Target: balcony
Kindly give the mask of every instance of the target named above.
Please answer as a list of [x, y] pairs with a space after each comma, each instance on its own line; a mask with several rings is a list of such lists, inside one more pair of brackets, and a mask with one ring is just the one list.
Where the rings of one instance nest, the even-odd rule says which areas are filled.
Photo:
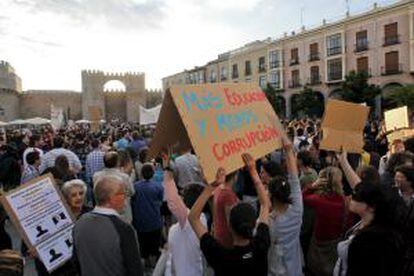
[[233, 72], [232, 75], [232, 79], [237, 79], [239, 76], [238, 72]]
[[227, 76], [223, 75], [220, 77], [220, 81], [226, 81], [227, 80]]
[[288, 84], [288, 87], [294, 89], [294, 88], [298, 88], [302, 87], [302, 83], [301, 85], [300, 80], [290, 80]]
[[390, 67], [382, 66], [381, 69], [381, 75], [384, 76], [392, 75], [401, 74], [403, 73], [402, 66], [402, 64], [398, 64], [398, 66], [388, 66]]
[[320, 75], [317, 75], [313, 76], [309, 78], [308, 77], [307, 85], [312, 86], [314, 86], [322, 84], [321, 77]]
[[245, 76], [250, 76], [252, 74], [251, 69], [246, 69], [245, 72]]
[[281, 87], [281, 83], [279, 82], [269, 82], [269, 85], [276, 89], [280, 89]]
[[394, 45], [399, 44], [401, 43], [400, 39], [400, 35], [394, 35], [390, 36], [384, 37], [384, 43], [383, 45], [384, 47]]
[[277, 60], [275, 61], [271, 61], [270, 64], [270, 69], [279, 68], [281, 66], [281, 62]]
[[309, 62], [315, 61], [319, 61], [320, 60], [320, 56], [319, 53], [311, 53], [309, 56]]
[[298, 65], [299, 63], [299, 59], [297, 58], [293, 59], [291, 59], [289, 65], [290, 63], [290, 66]]
[[340, 46], [335, 47], [327, 48], [327, 55], [330, 56], [337, 55], [342, 53], [342, 47]]
[[368, 45], [368, 41], [364, 40], [360, 41], [355, 44], [355, 47], [354, 52], [356, 53], [366, 51], [369, 49]]
[[328, 82], [330, 83], [334, 83], [339, 82], [343, 80], [342, 72], [332, 72], [328, 73]]
[[266, 72], [266, 68], [265, 64], [260, 64], [258, 68], [258, 72], [261, 73], [262, 73]]

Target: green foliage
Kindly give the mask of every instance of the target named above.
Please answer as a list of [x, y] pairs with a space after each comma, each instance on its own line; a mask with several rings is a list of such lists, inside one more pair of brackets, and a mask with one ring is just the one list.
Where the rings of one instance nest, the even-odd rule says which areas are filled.
[[356, 103], [366, 103], [370, 106], [374, 106], [376, 97], [381, 94], [381, 89], [376, 85], [368, 83], [369, 75], [365, 72], [359, 72], [351, 71], [346, 77], [345, 75], [345, 80], [342, 84], [340, 95], [343, 100]]
[[303, 90], [299, 94], [294, 97], [294, 101], [292, 104], [292, 110], [295, 115], [303, 114], [304, 115], [312, 116], [314, 115], [318, 117], [322, 116], [324, 108], [324, 100], [319, 97], [317, 92], [310, 88], [305, 86]]
[[283, 115], [282, 117], [284, 116], [285, 110], [284, 111], [283, 101], [281, 97], [282, 90], [278, 90], [276, 89], [268, 83], [267, 86], [263, 90], [268, 100], [277, 114], [279, 115]]
[[408, 106], [408, 108], [412, 110], [414, 107], [414, 84], [408, 85], [403, 87], [397, 88], [392, 92], [391, 91], [390, 95], [386, 97], [399, 107], [404, 106]]

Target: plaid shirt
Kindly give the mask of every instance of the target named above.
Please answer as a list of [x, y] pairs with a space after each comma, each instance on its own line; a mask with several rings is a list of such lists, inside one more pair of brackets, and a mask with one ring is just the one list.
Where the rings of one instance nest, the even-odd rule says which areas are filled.
[[57, 148], [48, 152], [42, 156], [41, 161], [41, 165], [39, 169], [41, 173], [48, 168], [56, 166], [55, 165], [55, 161], [58, 156], [63, 155], [67, 157], [70, 167], [76, 171], [76, 172], [80, 172], [82, 168], [82, 165], [77, 155], [71, 151], [63, 148]]
[[105, 153], [99, 149], [96, 149], [87, 155], [86, 162], [86, 177], [88, 181], [91, 181], [93, 176], [95, 173], [104, 169], [104, 164], [103, 160]]

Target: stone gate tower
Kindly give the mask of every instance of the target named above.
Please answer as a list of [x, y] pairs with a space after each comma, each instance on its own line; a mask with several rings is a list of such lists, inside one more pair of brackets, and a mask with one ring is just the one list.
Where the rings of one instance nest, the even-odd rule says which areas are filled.
[[[90, 106], [98, 106], [101, 108], [104, 118], [108, 120], [114, 118], [119, 117], [131, 122], [139, 122], [139, 105], [146, 106], [145, 85], [145, 73], [107, 73], [102, 71], [90, 70], [84, 70], [82, 73], [82, 110], [83, 118], [90, 119], [88, 108]], [[116, 80], [122, 82], [125, 86], [125, 92], [120, 93], [104, 92], [104, 86], [108, 81]]]

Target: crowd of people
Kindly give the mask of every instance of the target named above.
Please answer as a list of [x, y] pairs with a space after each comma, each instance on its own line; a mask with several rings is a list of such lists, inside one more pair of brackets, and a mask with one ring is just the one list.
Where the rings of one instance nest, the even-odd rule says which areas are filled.
[[214, 183], [206, 183], [197, 157], [192, 150], [179, 144], [165, 149], [155, 158], [149, 158], [149, 148], [154, 128], [146, 128], [133, 124], [110, 123], [93, 132], [87, 125], [77, 125], [56, 131], [48, 127], [25, 130], [10, 130], [0, 133], [0, 183], [3, 191], [9, 191], [42, 175], [51, 174], [76, 219], [73, 234], [73, 259], [49, 274], [34, 251], [23, 246], [19, 253], [12, 251], [13, 245], [5, 226], [8, 219], [4, 210], [0, 209], [0, 272], [7, 271], [11, 275], [21, 275], [24, 265], [18, 262], [20, 253], [26, 259], [35, 259], [37, 275], [219, 275], [275, 275], [279, 276], [370, 275], [414, 275], [414, 139], [388, 141], [382, 122], [375, 120], [367, 122], [364, 132], [364, 147], [360, 154], [355, 153], [324, 151], [319, 146], [322, 136], [320, 119], [282, 120], [285, 131], [280, 132], [282, 148], [256, 160], [247, 152], [234, 157], [242, 159], [246, 166], [231, 173], [219, 167]]

